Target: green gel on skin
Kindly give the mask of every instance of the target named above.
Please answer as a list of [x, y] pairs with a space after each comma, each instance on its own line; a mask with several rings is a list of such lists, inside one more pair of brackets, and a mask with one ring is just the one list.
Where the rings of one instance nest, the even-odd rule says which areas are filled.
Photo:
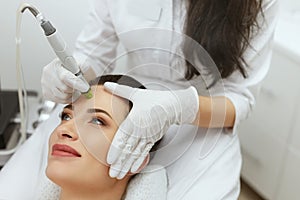
[[93, 96], [91, 89], [89, 89], [89, 91], [83, 94], [87, 99], [91, 99]]

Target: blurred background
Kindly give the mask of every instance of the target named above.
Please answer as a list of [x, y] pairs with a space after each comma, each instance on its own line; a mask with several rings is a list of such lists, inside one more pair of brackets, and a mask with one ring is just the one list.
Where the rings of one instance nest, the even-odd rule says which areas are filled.
[[[17, 89], [15, 64], [16, 50], [15, 44], [16, 26], [16, 12], [21, 2], [26, 2], [35, 5], [53, 24], [60, 32], [63, 36], [70, 48], [73, 49], [76, 38], [83, 27], [87, 19], [87, 15], [89, 8], [89, 1], [83, 0], [62, 0], [58, 1], [44, 0], [29, 0], [25, 1], [15, 0], [1, 0], [0, 25], [1, 23], [0, 31], [1, 35], [0, 40], [1, 53], [0, 58], [1, 62], [0, 71], [2, 88], [9, 89]], [[44, 35], [42, 30], [30, 12], [26, 11], [22, 17], [21, 40], [21, 52], [23, 69], [26, 82], [26, 88], [35, 90], [40, 93], [40, 79], [43, 66], [47, 64], [55, 58], [55, 55], [49, 45], [47, 40]]]
[[[300, 6], [300, 0], [281, 0], [278, 25], [276, 30], [273, 57], [270, 70], [262, 85], [256, 108], [250, 118], [240, 126], [239, 131], [243, 156], [242, 181], [242, 191], [240, 200], [251, 199], [283, 199], [294, 200], [299, 199], [300, 193], [300, 106]], [[23, 16], [21, 34], [22, 38], [21, 49], [26, 88], [35, 91], [41, 96], [40, 80], [42, 68], [52, 60], [55, 56], [36, 21], [27, 11]], [[70, 48], [73, 49], [76, 38], [87, 20], [87, 15], [90, 5], [89, 1], [83, 0], [62, 0], [58, 1], [44, 0], [27, 0], [26, 2], [31, 3], [44, 13], [62, 34]], [[1, 88], [7, 90], [17, 88], [16, 77], [15, 56], [16, 12], [21, 0], [1, 0], [0, 13], [0, 45], [1, 49], [0, 60], [0, 74]]]
[[[300, 106], [300, 81], [299, 77], [300, 69], [300, 0], [281, 0], [280, 7], [279, 19], [276, 30], [273, 56], [270, 70], [261, 87], [260, 94], [258, 98], [256, 107], [250, 118], [239, 127], [239, 134], [243, 156], [242, 179], [248, 185], [244, 185], [244, 191], [251, 191], [251, 188], [262, 197], [254, 196], [250, 199], [260, 199], [293, 200], [299, 199], [300, 193]], [[245, 193], [241, 193], [241, 199], [249, 199], [243, 197]]]

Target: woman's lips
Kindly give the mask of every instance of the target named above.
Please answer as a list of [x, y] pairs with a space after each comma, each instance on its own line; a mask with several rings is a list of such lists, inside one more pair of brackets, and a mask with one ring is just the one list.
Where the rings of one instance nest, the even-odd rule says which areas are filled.
[[71, 147], [67, 145], [59, 144], [54, 144], [52, 147], [52, 151], [51, 155], [53, 156], [66, 157], [81, 157], [81, 156], [76, 150]]

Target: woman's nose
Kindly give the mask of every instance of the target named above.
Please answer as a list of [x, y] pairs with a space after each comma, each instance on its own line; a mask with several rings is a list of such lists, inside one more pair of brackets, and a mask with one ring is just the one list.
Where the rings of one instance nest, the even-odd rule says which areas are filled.
[[78, 139], [78, 135], [75, 128], [74, 124], [70, 121], [69, 121], [65, 123], [60, 125], [56, 130], [57, 132], [58, 137], [61, 139], [76, 140]]

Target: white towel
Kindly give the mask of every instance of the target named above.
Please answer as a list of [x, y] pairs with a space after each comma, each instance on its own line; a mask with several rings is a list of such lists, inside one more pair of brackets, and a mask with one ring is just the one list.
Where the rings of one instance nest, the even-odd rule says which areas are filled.
[[[151, 165], [149, 165], [140, 173], [130, 180], [123, 198], [125, 200], [166, 200], [167, 196], [167, 178], [166, 171], [163, 167]], [[42, 180], [40, 186], [38, 190], [36, 199], [41, 200], [58, 200], [60, 193], [60, 187], [55, 184], [46, 178], [47, 179]]]

